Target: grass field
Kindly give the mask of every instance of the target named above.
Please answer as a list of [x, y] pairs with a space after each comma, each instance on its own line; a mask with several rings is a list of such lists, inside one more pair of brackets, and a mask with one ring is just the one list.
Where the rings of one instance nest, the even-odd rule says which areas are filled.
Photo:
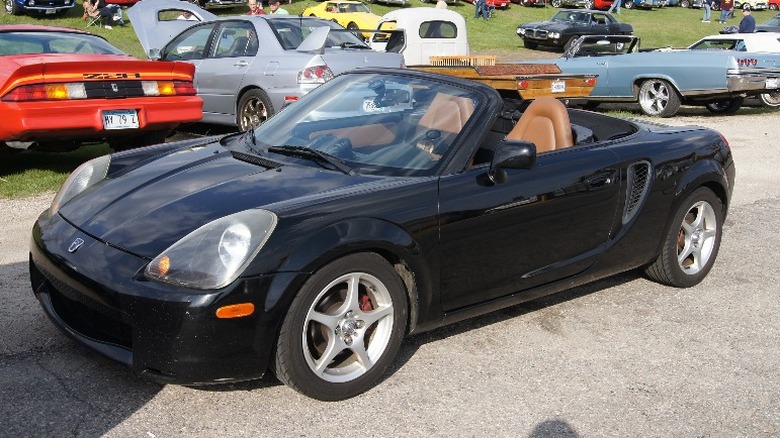
[[[68, 173], [85, 160], [110, 151], [106, 145], [97, 145], [66, 153], [42, 153], [30, 151], [8, 156], [0, 156], [0, 197], [20, 197], [55, 189], [61, 185]], [[526, 59], [552, 58], [560, 55], [554, 52], [530, 51], [522, 47], [522, 42], [515, 32], [517, 25], [525, 22], [549, 19], [558, 9], [550, 7], [536, 7], [528, 8], [516, 5], [507, 10], [498, 10], [490, 21], [473, 19], [474, 7], [462, 1], [450, 8], [466, 17], [472, 54], [496, 55], [500, 61], [518, 61]], [[723, 26], [717, 23], [701, 23], [702, 10], [671, 7], [655, 10], [623, 10], [618, 19], [633, 25], [636, 34], [642, 38], [643, 47], [685, 46], [704, 36], [716, 33]], [[11, 16], [0, 11], [0, 24], [13, 23], [32, 23], [80, 28], [84, 28], [85, 24], [81, 17], [82, 9], [80, 3], [64, 15], [56, 17], [36, 15]], [[124, 27], [115, 26], [112, 30], [92, 26], [89, 30], [105, 37], [116, 46], [130, 54], [143, 58], [144, 54], [130, 23]], [[306, 7], [318, 4], [313, 0], [293, 1], [284, 7], [292, 14], [300, 14]], [[218, 15], [243, 14], [248, 8], [238, 7], [231, 9], [211, 10]], [[756, 22], [761, 23], [774, 15], [774, 11], [755, 11]], [[395, 8], [372, 3], [371, 8], [376, 14], [381, 15]], [[432, 6], [416, 0], [411, 0], [413, 6]], [[732, 19], [730, 24], [736, 24], [739, 19]]]

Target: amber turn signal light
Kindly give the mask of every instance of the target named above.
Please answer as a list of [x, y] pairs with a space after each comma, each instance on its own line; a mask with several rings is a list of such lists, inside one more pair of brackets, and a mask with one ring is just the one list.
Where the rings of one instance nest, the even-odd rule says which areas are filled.
[[241, 304], [236, 304], [219, 307], [216, 311], [216, 316], [221, 319], [238, 318], [247, 316], [251, 315], [254, 311], [254, 305], [251, 303], [239, 303]]

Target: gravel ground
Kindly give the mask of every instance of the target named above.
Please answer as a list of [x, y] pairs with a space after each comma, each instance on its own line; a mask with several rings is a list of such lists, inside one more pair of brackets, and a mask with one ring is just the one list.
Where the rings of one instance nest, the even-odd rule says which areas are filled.
[[777, 185], [779, 123], [777, 113], [761, 114], [749, 109], [728, 117], [711, 116], [699, 109], [684, 108], [680, 116], [663, 123], [704, 125], [720, 130], [731, 143], [737, 166], [737, 184], [718, 262], [707, 280], [691, 289], [668, 289], [630, 273], [540, 301], [519, 306], [407, 339], [389, 376], [372, 391], [342, 403], [323, 403], [304, 398], [269, 378], [248, 384], [201, 389], [158, 385], [139, 380], [124, 368], [71, 343], [43, 315], [28, 286], [26, 265], [29, 230], [38, 212], [46, 208], [53, 194], [18, 200], [0, 200], [0, 221], [6, 230], [0, 237], [0, 421], [6, 436], [322, 436], [345, 434], [360, 436], [659, 436], [780, 436], [780, 339], [777, 260], [780, 243], [780, 196]]

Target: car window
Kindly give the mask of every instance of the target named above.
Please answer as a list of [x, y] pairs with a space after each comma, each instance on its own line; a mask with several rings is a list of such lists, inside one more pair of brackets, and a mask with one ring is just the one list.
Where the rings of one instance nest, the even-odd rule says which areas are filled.
[[339, 5], [340, 12], [345, 13], [361, 12], [370, 13], [370, 9], [364, 4], [360, 3], [344, 3]]
[[[378, 30], [382, 30], [389, 31], [397, 29], [397, 21], [383, 21], [378, 25]], [[389, 33], [376, 33], [373, 37], [373, 42], [387, 42], [393, 34]]]
[[472, 89], [461, 88], [427, 79], [365, 73], [340, 75], [321, 86], [318, 93], [306, 96], [257, 128], [254, 136], [265, 148], [285, 146], [309, 148], [338, 157], [351, 168], [362, 174], [423, 176], [434, 174], [454, 149], [461, 134], [469, 130], [469, 123], [480, 114], [481, 107], [486, 104], [480, 94]]
[[219, 27], [211, 56], [219, 58], [230, 57], [253, 56], [257, 54], [258, 46], [258, 38], [253, 25], [248, 22], [225, 22]]
[[429, 38], [457, 38], [457, 29], [455, 24], [449, 21], [433, 20], [435, 21], [428, 21], [424, 22], [420, 25], [419, 32], [420, 37], [424, 39]]
[[740, 50], [739, 47], [743, 51], [745, 50], [745, 46], [743, 40], [729, 39], [708, 39], [699, 42], [690, 47], [691, 49], [700, 50]]
[[0, 37], [0, 55], [38, 54], [53, 53], [81, 53], [104, 54], [125, 54], [101, 38], [93, 35], [62, 32], [1, 32]]
[[[345, 30], [342, 26], [330, 20], [316, 19], [276, 19], [267, 21], [270, 26], [276, 35], [279, 42], [284, 50], [295, 50], [316, 28], [323, 27], [327, 27], [337, 30]], [[368, 48], [364, 41], [351, 32], [330, 32], [325, 43], [325, 47], [361, 47]]]
[[207, 45], [214, 26], [214, 22], [209, 24], [191, 28], [180, 34], [169, 43], [163, 50], [162, 55], [162, 59], [167, 60], [180, 60], [203, 59]]

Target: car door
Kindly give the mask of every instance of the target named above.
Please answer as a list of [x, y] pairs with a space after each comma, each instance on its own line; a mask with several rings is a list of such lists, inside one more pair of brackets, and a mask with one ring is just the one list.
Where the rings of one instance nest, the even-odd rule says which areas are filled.
[[506, 183], [492, 184], [486, 177], [486, 168], [470, 170], [462, 174], [442, 177], [440, 184], [441, 240], [441, 271], [440, 281], [443, 311], [452, 311], [564, 279], [583, 272], [595, 262], [604, 250], [615, 218], [619, 201], [619, 174], [616, 156], [605, 148], [574, 147], [538, 155], [536, 164], [530, 169], [508, 169]]
[[213, 32], [211, 44], [206, 56], [199, 64], [196, 75], [196, 84], [198, 95], [202, 97], [204, 102], [203, 111], [216, 114], [235, 114], [237, 97], [245, 75], [254, 61], [259, 49], [258, 36], [254, 26], [251, 22], [242, 20], [218, 22]]

